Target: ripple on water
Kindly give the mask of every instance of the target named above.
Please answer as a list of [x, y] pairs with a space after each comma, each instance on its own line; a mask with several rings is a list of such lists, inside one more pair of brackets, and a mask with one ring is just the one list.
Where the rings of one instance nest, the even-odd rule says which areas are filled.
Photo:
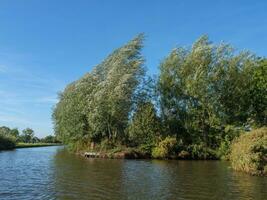
[[189, 200], [194, 199], [200, 200], [229, 199], [233, 200], [238, 199], [250, 199], [265, 200], [267, 196], [267, 180], [263, 177], [254, 177], [241, 173], [233, 172], [229, 167], [228, 162], [212, 161], [169, 161], [147, 160], [121, 160], [87, 159], [65, 152], [62, 147], [43, 147], [41, 148], [20, 149], [13, 151], [0, 152], [0, 199], [3, 200], [40, 200], [51, 200], [55, 199], [60, 200], [77, 199], [81, 200], [94, 199], [171, 199]]

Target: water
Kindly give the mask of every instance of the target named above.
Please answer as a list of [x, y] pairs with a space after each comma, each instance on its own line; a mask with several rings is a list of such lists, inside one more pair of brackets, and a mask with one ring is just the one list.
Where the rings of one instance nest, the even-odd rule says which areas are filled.
[[47, 200], [56, 199], [60, 200], [111, 199], [154, 199], [175, 199], [188, 200], [192, 199], [201, 200], [231, 200], [240, 199], [267, 200], [267, 178], [250, 176], [243, 173], [238, 173], [231, 170], [227, 162], [213, 161], [169, 161], [147, 160], [121, 160], [87, 159], [69, 153], [61, 147], [43, 147], [39, 148], [31, 148], [19, 149], [12, 151], [4, 151], [0, 152], [0, 200]]

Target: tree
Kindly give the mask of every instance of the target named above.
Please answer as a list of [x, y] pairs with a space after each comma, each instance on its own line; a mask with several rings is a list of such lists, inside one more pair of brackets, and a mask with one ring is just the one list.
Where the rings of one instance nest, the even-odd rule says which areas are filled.
[[250, 90], [248, 98], [250, 100], [251, 110], [251, 119], [254, 120], [257, 125], [262, 126], [267, 125], [267, 59], [262, 59], [250, 75], [252, 74], [252, 78]]
[[53, 115], [56, 135], [65, 143], [71, 143], [82, 142], [87, 143], [91, 141], [95, 142], [99, 142], [104, 138], [115, 141], [119, 139], [125, 138], [124, 131], [127, 126], [130, 112], [133, 106], [133, 99], [135, 91], [140, 81], [144, 74], [143, 59], [140, 53], [142, 47], [143, 35], [141, 34], [122, 47], [116, 50], [101, 63], [93, 69], [92, 73], [88, 73], [80, 79], [70, 84], [59, 97], [59, 102], [56, 106]]
[[140, 103], [137, 107], [137, 109], [133, 116], [128, 128], [129, 139], [133, 144], [138, 146], [143, 145], [147, 146], [151, 149], [155, 144], [161, 133], [161, 127], [160, 120], [156, 113], [154, 106], [151, 102], [143, 102], [145, 103]]
[[55, 136], [51, 135], [49, 135], [47, 136], [41, 140], [42, 142], [47, 143], [55, 143], [59, 142], [57, 141]]
[[193, 44], [192, 48], [178, 48], [172, 51], [170, 55], [163, 61], [160, 67], [159, 86], [161, 112], [164, 121], [168, 128], [169, 133], [175, 134], [186, 143], [198, 143], [202, 142], [207, 146], [215, 148], [218, 143], [218, 139], [225, 125], [230, 124], [242, 125], [247, 122], [250, 115], [248, 94], [251, 81], [251, 72], [256, 65], [257, 59], [251, 54], [246, 52], [242, 52], [238, 54], [234, 52], [233, 48], [226, 44], [214, 45], [209, 41], [207, 36], [203, 36]]
[[15, 138], [16, 142], [19, 138], [19, 132], [17, 128], [12, 129], [8, 127], [4, 126], [0, 127], [0, 134], [7, 136], [12, 136], [10, 137]]
[[4, 135], [9, 135], [11, 131], [11, 129], [9, 127], [3, 126], [1, 127], [0, 128], [0, 133]]
[[14, 137], [18, 139], [19, 135], [19, 132], [17, 128], [13, 128], [15, 129], [11, 129], [10, 134]]
[[32, 129], [28, 128], [27, 128], [22, 131], [21, 140], [26, 143], [30, 143], [33, 142], [34, 135], [34, 131]]

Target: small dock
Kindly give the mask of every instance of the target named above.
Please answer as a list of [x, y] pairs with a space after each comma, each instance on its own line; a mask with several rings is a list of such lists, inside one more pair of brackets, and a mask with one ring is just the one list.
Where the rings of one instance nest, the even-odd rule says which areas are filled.
[[90, 158], [98, 158], [100, 155], [100, 153], [92, 152], [85, 152], [84, 155], [85, 157]]

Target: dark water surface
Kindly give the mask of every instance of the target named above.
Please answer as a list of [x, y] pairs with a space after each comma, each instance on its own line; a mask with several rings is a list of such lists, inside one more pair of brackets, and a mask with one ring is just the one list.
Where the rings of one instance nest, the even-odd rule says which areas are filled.
[[101, 199], [138, 199], [142, 200], [147, 199], [175, 199], [218, 200], [222, 199], [229, 200], [244, 199], [263, 200], [267, 200], [267, 178], [250, 176], [242, 173], [238, 173], [231, 170], [227, 162], [213, 161], [168, 161], [146, 160], [121, 160], [87, 159], [71, 154], [64, 150], [63, 147], [42, 147], [38, 148], [27, 148], [0, 152], [0, 200], [49, 200], [53, 199], [66, 200]]

